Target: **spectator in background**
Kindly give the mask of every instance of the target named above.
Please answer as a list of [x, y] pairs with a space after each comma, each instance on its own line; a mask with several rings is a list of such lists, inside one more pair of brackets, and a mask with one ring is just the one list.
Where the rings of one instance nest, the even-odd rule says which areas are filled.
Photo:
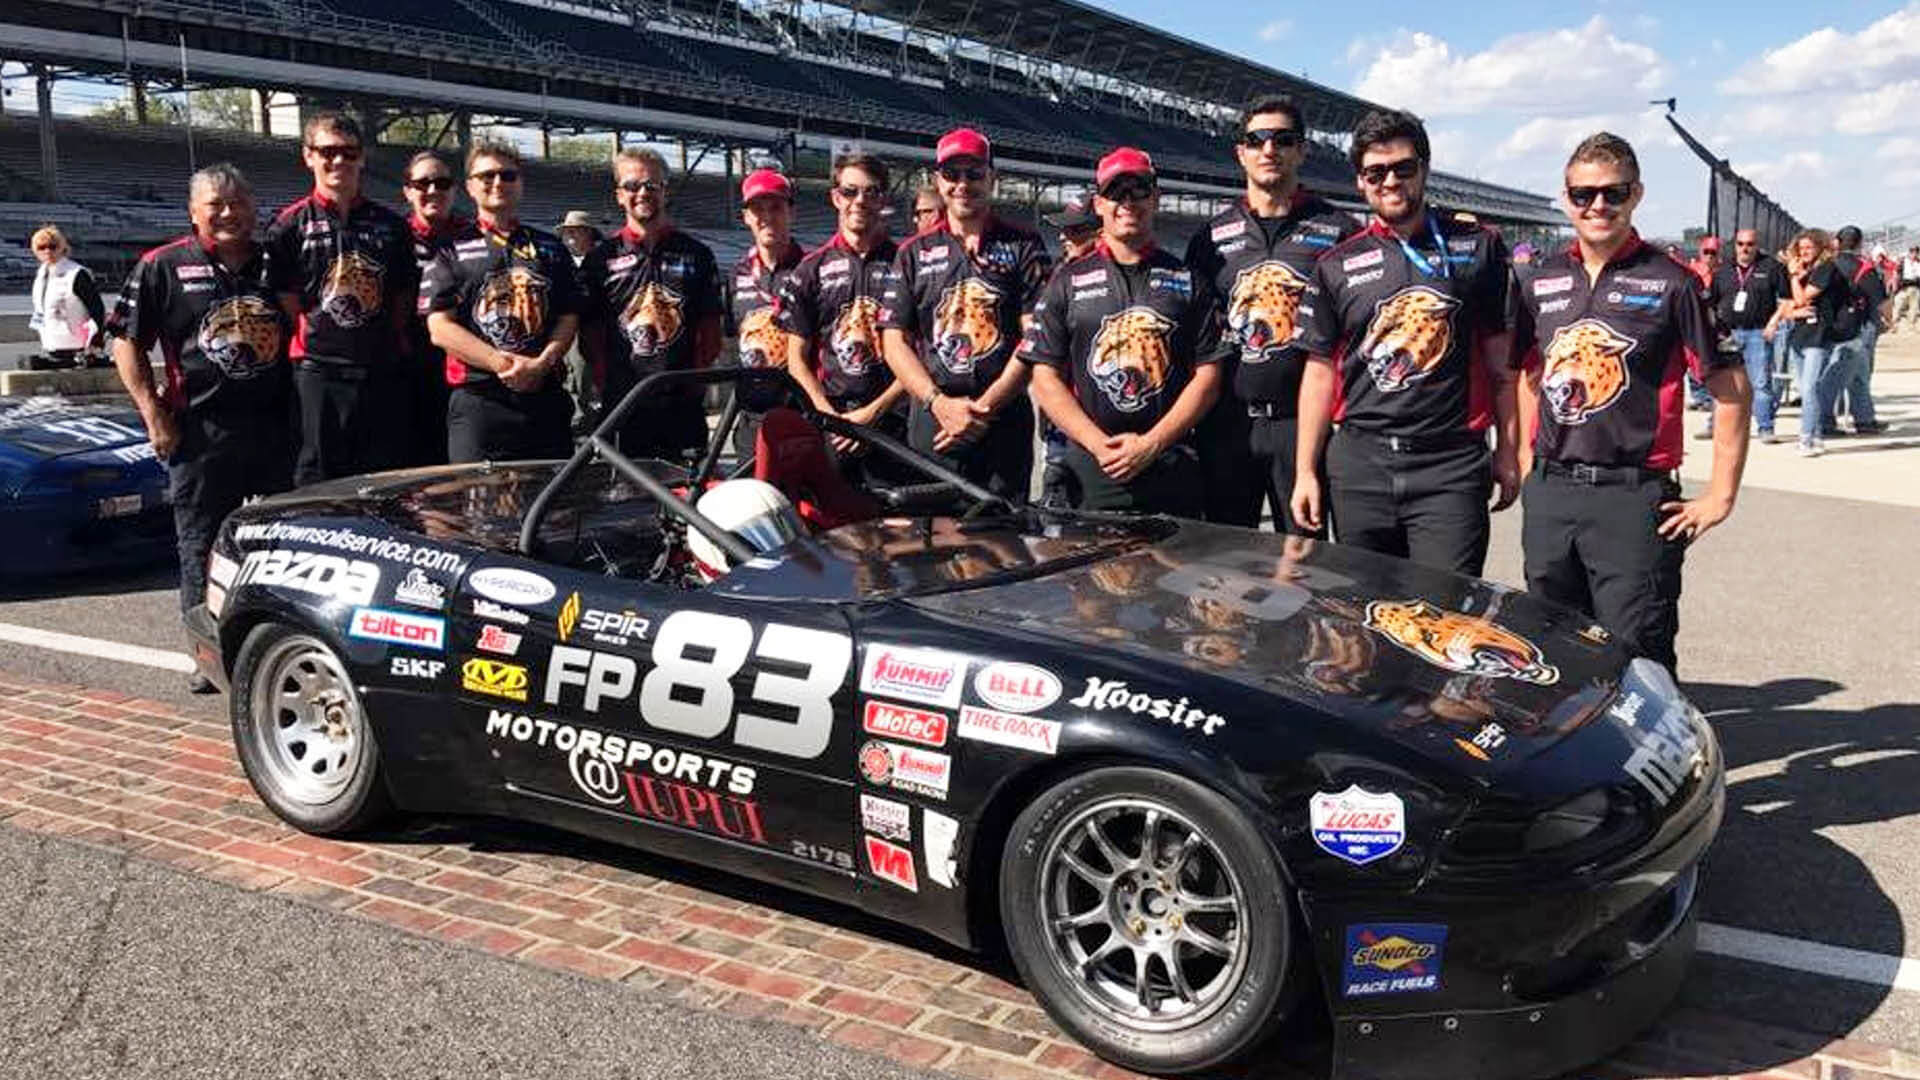
[[60, 366], [75, 366], [82, 354], [94, 352], [104, 340], [107, 320], [101, 295], [91, 272], [70, 258], [70, 246], [61, 229], [49, 224], [33, 232], [29, 243], [39, 264], [33, 284], [30, 327], [38, 332], [43, 351]]
[[1876, 262], [1862, 257], [1858, 251], [1863, 238], [1858, 226], [1840, 228], [1835, 237], [1837, 252], [1834, 265], [1847, 285], [1847, 295], [1839, 310], [1833, 335], [1837, 340], [1829, 374], [1831, 385], [1822, 389], [1821, 398], [1828, 412], [1824, 420], [1831, 434], [1838, 431], [1837, 416], [1843, 404], [1852, 418], [1855, 435], [1874, 435], [1884, 430], [1876, 416], [1870, 388], [1876, 346], [1887, 298], [1885, 281]]
[[[1771, 355], [1767, 334], [1784, 271], [1776, 261], [1759, 250], [1756, 230], [1740, 229], [1734, 236], [1734, 260], [1715, 271], [1709, 290], [1709, 303], [1722, 330], [1729, 332], [1743, 360], [1752, 389], [1753, 413], [1761, 442], [1771, 444], [1779, 440], [1774, 428], [1778, 404], [1774, 394]], [[1710, 438], [1714, 417], [1710, 411], [1706, 428]]]
[[[584, 334], [576, 338], [575, 346], [565, 356], [564, 386], [573, 402], [572, 430], [581, 434], [590, 428], [600, 405], [591, 369], [584, 355]], [[580, 266], [587, 255], [602, 239], [602, 234], [587, 211], [571, 210], [565, 214], [555, 230], [572, 257], [576, 267]]]
[[[441, 247], [458, 231], [471, 227], [471, 220], [453, 210], [455, 177], [448, 163], [432, 151], [421, 151], [410, 158], [404, 169], [403, 194], [412, 211], [407, 221], [413, 239], [414, 257], [422, 275]], [[416, 318], [409, 323], [414, 348], [410, 362], [415, 371], [409, 411], [408, 440], [412, 465], [444, 464], [447, 460], [447, 411], [449, 392], [445, 352], [433, 344], [424, 321]]]
[[916, 233], [936, 224], [945, 212], [944, 201], [936, 185], [929, 183], [917, 188], [912, 214], [912, 231]]
[[1536, 251], [1532, 244], [1522, 242], [1515, 246], [1512, 252], [1512, 261], [1514, 265], [1519, 266], [1531, 265], [1536, 257]]
[[1920, 322], [1920, 245], [1909, 249], [1905, 257], [1900, 260], [1897, 289], [1892, 306], [1890, 332], [1896, 332]]
[[1099, 238], [1100, 220], [1088, 207], [1085, 199], [1069, 201], [1059, 211], [1041, 216], [1042, 222], [1057, 231], [1056, 238], [1061, 250], [1060, 262], [1065, 263], [1082, 257], [1092, 251]]
[[595, 226], [589, 213], [582, 210], [572, 210], [567, 212], [555, 230], [578, 266], [586, 256], [602, 239], [600, 230]]
[[1790, 246], [1782, 297], [1786, 302], [1776, 316], [1777, 334], [1783, 330], [1788, 334], [1789, 357], [1801, 395], [1799, 453], [1806, 458], [1825, 454], [1825, 435], [1821, 426], [1825, 411], [1821, 398], [1821, 385], [1830, 361], [1831, 342], [1828, 336], [1834, 322], [1836, 304], [1844, 293], [1844, 282], [1834, 268], [1826, 234], [1816, 230], [1806, 230], [1797, 235]]
[[[1701, 298], [1707, 298], [1711, 288], [1712, 279], [1720, 266], [1721, 245], [1719, 237], [1709, 234], [1701, 239], [1696, 258], [1686, 261], [1686, 266], [1698, 282]], [[1709, 412], [1709, 426], [1706, 434], [1700, 437], [1709, 437], [1711, 430], [1712, 399], [1704, 386], [1689, 369], [1685, 374], [1685, 382], [1690, 410]]]

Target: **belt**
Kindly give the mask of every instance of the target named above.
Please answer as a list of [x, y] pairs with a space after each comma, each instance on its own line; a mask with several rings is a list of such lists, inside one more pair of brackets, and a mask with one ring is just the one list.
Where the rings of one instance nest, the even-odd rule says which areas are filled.
[[1571, 463], [1542, 459], [1539, 464], [1541, 471], [1547, 474], [1564, 478], [1576, 483], [1591, 486], [1635, 484], [1651, 479], [1670, 480], [1672, 475], [1670, 471], [1649, 469], [1637, 466], [1604, 466], [1581, 463]]
[[1284, 419], [1293, 419], [1298, 415], [1294, 409], [1278, 403], [1250, 401], [1245, 403], [1246, 414], [1249, 418]]
[[1469, 430], [1432, 435], [1414, 436], [1390, 435], [1342, 426], [1339, 431], [1343, 434], [1364, 439], [1395, 453], [1405, 453], [1454, 449], [1473, 445], [1486, 446], [1485, 431]]
[[305, 357], [292, 361], [296, 370], [318, 374], [326, 378], [338, 381], [360, 382], [379, 378], [392, 373], [390, 369], [365, 365], [313, 360]]

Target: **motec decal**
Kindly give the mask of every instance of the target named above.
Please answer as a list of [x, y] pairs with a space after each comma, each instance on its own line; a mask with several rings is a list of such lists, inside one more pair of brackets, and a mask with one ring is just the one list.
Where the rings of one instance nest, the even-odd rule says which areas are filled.
[[986, 742], [1049, 755], [1057, 753], [1061, 724], [1055, 721], [968, 706], [962, 708], [958, 730], [960, 738]]
[[1370, 793], [1354, 785], [1339, 793], [1317, 793], [1310, 798], [1310, 827], [1316, 845], [1329, 854], [1354, 865], [1365, 865], [1391, 855], [1403, 846], [1406, 834], [1405, 810], [1402, 799], [1394, 793]]
[[547, 578], [531, 572], [509, 567], [491, 567], [474, 572], [467, 580], [469, 588], [483, 596], [501, 603], [520, 606], [534, 606], [548, 602], [556, 595], [557, 589]]
[[1441, 973], [1448, 928], [1445, 924], [1386, 924], [1358, 924], [1347, 928], [1342, 977], [1342, 995], [1347, 999], [1400, 993], [1436, 991], [1441, 988]]
[[863, 730], [868, 733], [936, 748], [946, 745], [949, 728], [949, 717], [945, 714], [879, 701], [867, 701], [864, 707]]
[[1428, 286], [1408, 287], [1379, 303], [1357, 351], [1377, 389], [1383, 392], [1401, 391], [1430, 375], [1448, 355], [1452, 342], [1454, 313], [1460, 301]]
[[965, 656], [934, 650], [875, 643], [867, 647], [861, 674], [860, 688], [863, 692], [950, 708], [958, 707], [961, 698], [966, 661]]
[[236, 586], [249, 584], [292, 589], [357, 606], [371, 605], [380, 580], [379, 567], [371, 562], [312, 552], [276, 549], [269, 551], [254, 551], [247, 555], [236, 580]]
[[1555, 331], [1542, 353], [1543, 370], [1540, 393], [1550, 415], [1561, 425], [1580, 425], [1619, 401], [1630, 383], [1630, 372], [1625, 359], [1638, 344], [1597, 319], [1583, 319]]
[[470, 658], [462, 665], [462, 687], [469, 691], [519, 702], [528, 700], [528, 674], [525, 666], [478, 658]]
[[865, 850], [870, 872], [875, 876], [910, 891], [918, 892], [917, 880], [912, 853], [910, 849], [873, 836], [864, 836]]
[[975, 693], [982, 701], [996, 709], [1018, 713], [1032, 713], [1046, 708], [1058, 701], [1063, 689], [1060, 680], [1051, 671], [1029, 664], [1005, 662], [996, 662], [987, 665], [978, 672], [973, 681]]
[[1143, 692], [1134, 691], [1126, 681], [1089, 677], [1084, 692], [1069, 703], [1075, 706], [1108, 711], [1123, 711], [1166, 721], [1188, 729], [1199, 728], [1203, 734], [1211, 735], [1227, 722], [1222, 716], [1192, 705], [1187, 697], [1172, 698], [1156, 697]]
[[349, 635], [355, 638], [378, 641], [434, 651], [442, 651], [445, 643], [445, 621], [437, 617], [424, 616], [378, 608], [357, 608], [352, 614], [349, 624]]
[[1401, 648], [1440, 668], [1464, 674], [1517, 680], [1545, 686], [1558, 682], [1559, 670], [1547, 662], [1538, 645], [1486, 619], [1441, 609], [1422, 598], [1394, 601], [1372, 601], [1365, 610], [1365, 625]]

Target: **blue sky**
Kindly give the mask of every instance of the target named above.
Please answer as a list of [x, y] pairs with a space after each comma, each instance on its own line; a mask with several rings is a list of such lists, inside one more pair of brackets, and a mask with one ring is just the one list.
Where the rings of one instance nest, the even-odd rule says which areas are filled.
[[1818, 226], [1900, 224], [1920, 229], [1920, 2], [1795, 5], [1773, 0], [1658, 5], [1620, 2], [1561, 6], [1497, 1], [1460, 5], [1253, 5], [1207, 0], [1182, 3], [1176, 21], [1163, 1], [1100, 0], [1109, 10], [1348, 92], [1421, 113], [1434, 140], [1436, 168], [1544, 192], [1556, 190], [1565, 154], [1582, 135], [1604, 128], [1629, 137], [1641, 157], [1648, 192], [1639, 217], [1645, 232], [1672, 236], [1704, 217], [1707, 172], [1674, 138], [1650, 99], [1677, 96], [1681, 122], [1802, 222]]

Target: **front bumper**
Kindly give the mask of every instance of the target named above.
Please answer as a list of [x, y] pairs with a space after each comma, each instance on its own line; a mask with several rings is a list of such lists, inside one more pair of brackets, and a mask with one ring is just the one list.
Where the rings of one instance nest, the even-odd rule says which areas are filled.
[[203, 602], [187, 611], [184, 618], [193, 660], [198, 671], [224, 693], [230, 691], [229, 677], [223, 661], [217, 624]]

